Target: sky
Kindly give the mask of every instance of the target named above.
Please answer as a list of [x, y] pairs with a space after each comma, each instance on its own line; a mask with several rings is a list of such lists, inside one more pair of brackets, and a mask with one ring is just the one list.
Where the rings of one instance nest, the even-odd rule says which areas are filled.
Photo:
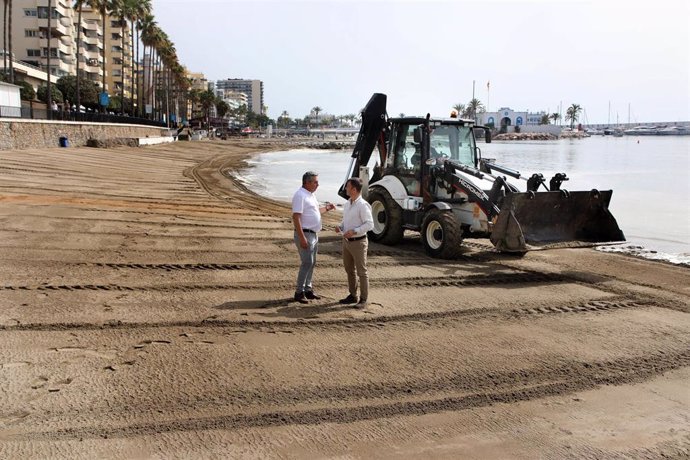
[[375, 91], [388, 94], [388, 114], [448, 116], [454, 104], [468, 102], [474, 95], [491, 112], [505, 106], [517, 111], [554, 113], [575, 103], [584, 108], [579, 120], [587, 124], [668, 121], [690, 121], [690, 2], [686, 0], [586, 0], [582, 1], [542, 0], [424, 1], [396, 0], [345, 1], [189, 0], [153, 0], [154, 17], [175, 45], [181, 63], [191, 71], [204, 73], [208, 80], [235, 78], [263, 80], [264, 102], [272, 119], [287, 111], [292, 118], [302, 118], [318, 105], [324, 113], [339, 115], [359, 112]]

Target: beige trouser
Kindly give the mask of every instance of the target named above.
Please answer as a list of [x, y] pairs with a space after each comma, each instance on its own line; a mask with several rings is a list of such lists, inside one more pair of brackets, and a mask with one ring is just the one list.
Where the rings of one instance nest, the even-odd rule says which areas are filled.
[[364, 238], [357, 241], [350, 241], [344, 238], [342, 247], [344, 268], [347, 274], [349, 292], [353, 297], [357, 297], [358, 283], [359, 280], [360, 297], [360, 301], [366, 301], [368, 298], [369, 285], [367, 267], [367, 259], [368, 239]]

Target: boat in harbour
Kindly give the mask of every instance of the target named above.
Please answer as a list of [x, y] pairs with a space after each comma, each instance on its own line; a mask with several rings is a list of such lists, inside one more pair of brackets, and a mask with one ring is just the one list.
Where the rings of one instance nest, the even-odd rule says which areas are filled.
[[689, 135], [690, 131], [687, 127], [681, 126], [666, 126], [668, 127], [658, 128], [656, 134], [659, 135]]

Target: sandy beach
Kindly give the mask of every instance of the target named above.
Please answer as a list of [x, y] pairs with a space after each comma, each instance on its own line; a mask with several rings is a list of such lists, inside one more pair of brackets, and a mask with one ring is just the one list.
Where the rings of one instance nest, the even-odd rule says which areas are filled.
[[314, 286], [323, 299], [303, 305], [291, 301], [298, 260], [293, 242], [289, 205], [258, 196], [234, 178], [250, 154], [291, 148], [277, 140], [181, 142], [144, 148], [84, 149], [0, 150], [0, 458], [522, 458], [687, 458], [690, 454], [690, 268], [584, 248], [529, 252], [523, 259], [496, 253], [488, 241], [471, 241], [459, 259], [450, 261], [427, 258], [417, 235], [409, 234], [401, 246], [391, 247], [370, 243], [371, 304], [363, 311], [341, 306], [336, 301], [348, 292], [333, 215], [326, 216]]

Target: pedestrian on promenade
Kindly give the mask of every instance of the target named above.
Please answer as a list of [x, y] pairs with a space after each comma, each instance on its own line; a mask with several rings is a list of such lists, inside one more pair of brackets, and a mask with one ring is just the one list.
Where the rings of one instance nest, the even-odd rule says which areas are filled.
[[[338, 302], [342, 304], [356, 304], [356, 308], [364, 308], [368, 305], [369, 287], [367, 264], [367, 253], [368, 247], [367, 232], [374, 228], [371, 206], [361, 197], [362, 183], [359, 178], [351, 178], [346, 182], [345, 190], [349, 198], [344, 206], [343, 219], [340, 225], [336, 229], [336, 233], [341, 233], [343, 237], [342, 245], [343, 263], [348, 279], [349, 295]], [[358, 299], [358, 284], [360, 294]]]
[[321, 214], [336, 208], [333, 204], [329, 203], [324, 206], [320, 207], [314, 193], [319, 185], [317, 172], [307, 171], [302, 178], [302, 187], [295, 192], [292, 201], [292, 216], [294, 228], [294, 241], [297, 247], [301, 262], [297, 278], [294, 300], [304, 304], [313, 299], [321, 299], [318, 295], [314, 293], [312, 280], [318, 249], [318, 232], [322, 229]]

